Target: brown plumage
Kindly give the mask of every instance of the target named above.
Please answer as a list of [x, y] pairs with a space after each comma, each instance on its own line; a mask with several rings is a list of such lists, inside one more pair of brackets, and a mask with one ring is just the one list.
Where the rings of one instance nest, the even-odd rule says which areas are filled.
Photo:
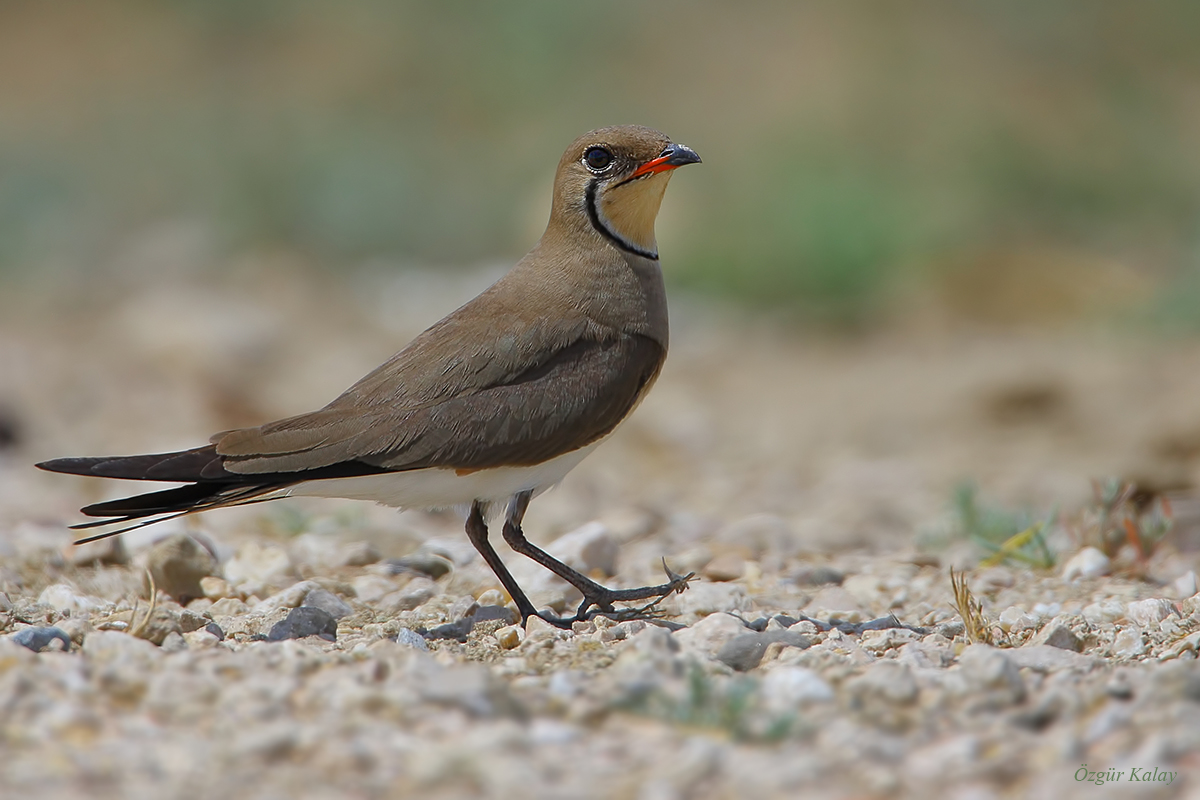
[[[493, 504], [509, 502], [507, 526], [517, 531], [527, 500], [554, 483], [629, 414], [657, 378], [669, 344], [667, 310], [653, 226], [671, 169], [700, 160], [695, 153], [653, 130], [635, 125], [594, 130], [571, 143], [558, 165], [549, 225], [539, 242], [504, 278], [433, 326], [322, 409], [259, 426], [216, 434], [210, 445], [178, 453], [124, 457], [60, 459], [37, 465], [51, 471], [116, 478], [189, 482], [190, 486], [88, 506], [83, 513], [108, 518], [78, 528], [142, 520], [134, 526], [181, 514], [295, 494], [357, 497], [400, 507], [473, 506], [467, 530], [527, 618], [534, 610], [485, 542], [478, 541], [483, 512]], [[583, 585], [538, 554], [528, 554], [582, 588], [586, 604], [609, 610], [613, 599], [640, 599], [659, 595], [616, 596], [584, 578]], [[680, 589], [675, 581], [654, 591]]]

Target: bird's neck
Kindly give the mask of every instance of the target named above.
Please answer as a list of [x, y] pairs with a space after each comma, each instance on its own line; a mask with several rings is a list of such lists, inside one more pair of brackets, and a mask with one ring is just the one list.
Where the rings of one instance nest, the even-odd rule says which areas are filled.
[[546, 302], [563, 307], [569, 306], [600, 326], [624, 333], [645, 335], [667, 347], [669, 330], [665, 288], [658, 261], [620, 251], [589, 228], [572, 230], [551, 226], [529, 255], [513, 271], [537, 272], [521, 284], [539, 286]]

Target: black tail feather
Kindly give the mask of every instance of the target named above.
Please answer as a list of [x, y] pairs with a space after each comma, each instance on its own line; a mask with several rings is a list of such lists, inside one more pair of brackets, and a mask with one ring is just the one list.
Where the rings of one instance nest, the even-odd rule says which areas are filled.
[[361, 461], [349, 461], [296, 472], [262, 473], [233, 473], [224, 469], [224, 457], [217, 454], [214, 445], [204, 447], [171, 453], [108, 457], [64, 458], [38, 463], [37, 467], [47, 471], [88, 476], [123, 479], [178, 482], [189, 485], [89, 505], [80, 510], [84, 514], [105, 519], [70, 526], [74, 530], [85, 530], [112, 525], [134, 524], [79, 540], [77, 544], [103, 539], [159, 522], [216, 508], [262, 502], [275, 497], [277, 491], [304, 481], [377, 474], [388, 470]]
[[[138, 519], [139, 521], [131, 525], [78, 539], [73, 543], [79, 545], [110, 538], [134, 530], [213, 508], [249, 505], [268, 501], [275, 498], [268, 496], [250, 496], [245, 499], [228, 501], [217, 504], [190, 508], [166, 514], [151, 513], [142, 518], [132, 515], [70, 526], [72, 530], [88, 529], [107, 525], [120, 524]], [[263, 490], [270, 492], [279, 487], [268, 487]]]
[[80, 509], [81, 513], [95, 517], [113, 517], [129, 515], [135, 517], [178, 511], [212, 499], [231, 488], [231, 484], [203, 483], [196, 483], [180, 487], [123, 498], [90, 505]]
[[270, 500], [276, 491], [286, 488], [291, 483], [270, 483], [253, 485], [221, 484], [196, 484], [90, 505], [80, 510], [85, 514], [108, 518], [70, 526], [72, 530], [84, 530], [112, 525], [119, 525], [137, 520], [133, 525], [77, 540], [76, 544], [100, 540], [142, 527], [182, 516], [222, 507], [243, 505]]

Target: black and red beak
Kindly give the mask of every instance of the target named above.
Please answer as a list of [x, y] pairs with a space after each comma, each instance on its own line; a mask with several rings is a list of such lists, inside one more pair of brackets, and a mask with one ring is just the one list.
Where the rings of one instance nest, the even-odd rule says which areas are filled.
[[626, 180], [632, 180], [637, 178], [670, 170], [686, 165], [696, 163], [701, 163], [701, 159], [695, 151], [682, 144], [672, 143], [666, 147], [659, 156], [639, 166]]

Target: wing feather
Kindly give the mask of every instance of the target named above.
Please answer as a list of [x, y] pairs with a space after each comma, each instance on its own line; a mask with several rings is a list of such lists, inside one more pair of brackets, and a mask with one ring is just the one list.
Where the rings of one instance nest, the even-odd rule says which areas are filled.
[[330, 408], [256, 428], [229, 432], [216, 440], [216, 450], [223, 458], [223, 469], [238, 474], [293, 472], [316, 469], [351, 460], [393, 471], [433, 467], [480, 469], [495, 466], [533, 464], [589, 444], [611, 431], [633, 408], [656, 377], [666, 354], [660, 343], [639, 335], [621, 335], [599, 340], [579, 339], [502, 383], [468, 390], [436, 402], [397, 407]]

